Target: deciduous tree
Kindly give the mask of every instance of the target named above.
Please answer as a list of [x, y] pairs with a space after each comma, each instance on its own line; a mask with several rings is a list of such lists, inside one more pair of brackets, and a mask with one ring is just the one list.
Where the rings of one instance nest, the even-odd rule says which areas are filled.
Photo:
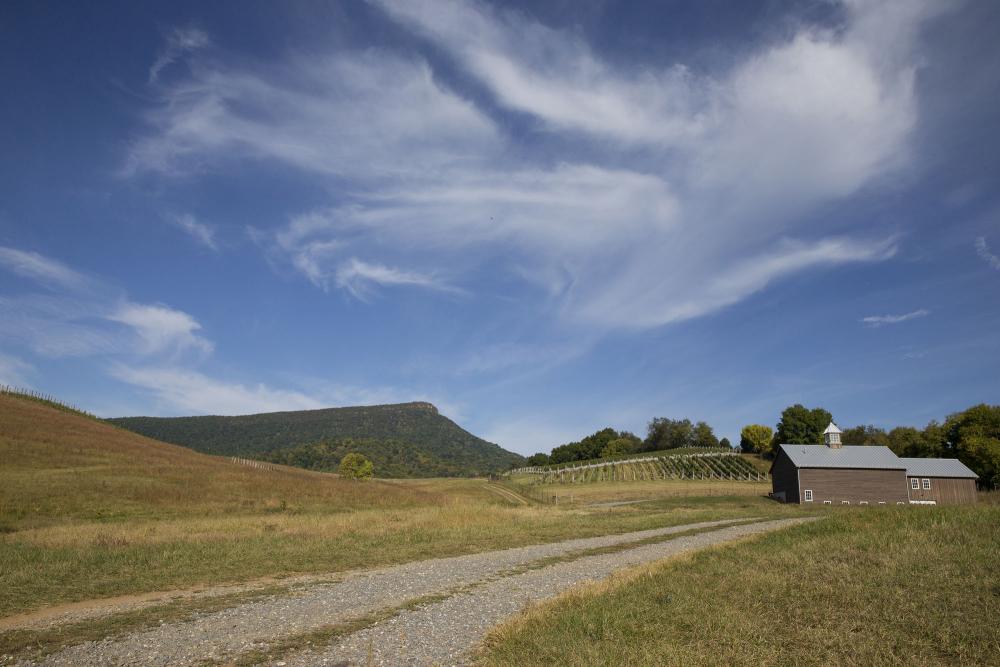
[[819, 444], [823, 442], [823, 432], [832, 420], [831, 414], [822, 408], [808, 409], [800, 404], [796, 404], [787, 408], [783, 411], [775, 433], [774, 444]]
[[339, 467], [339, 472], [342, 477], [353, 479], [365, 479], [373, 477], [374, 468], [372, 462], [363, 455], [355, 452], [352, 452], [345, 455], [341, 461]]
[[764, 456], [770, 456], [772, 449], [773, 430], [768, 426], [757, 424], [753, 424], [742, 427], [741, 436], [740, 447], [745, 452], [754, 452]]

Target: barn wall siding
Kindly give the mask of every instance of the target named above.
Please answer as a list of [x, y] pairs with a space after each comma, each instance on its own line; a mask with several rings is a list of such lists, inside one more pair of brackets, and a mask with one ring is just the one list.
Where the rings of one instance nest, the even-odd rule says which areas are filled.
[[792, 462], [784, 452], [780, 451], [775, 460], [771, 469], [772, 483], [772, 489], [775, 494], [785, 492], [785, 502], [798, 502], [799, 495], [797, 470]]
[[827, 500], [839, 505], [846, 501], [855, 504], [864, 501], [874, 505], [881, 501], [893, 505], [899, 502], [908, 503], [907, 482], [905, 470], [884, 470], [803, 468], [798, 471], [800, 502], [804, 502], [804, 490], [811, 489], [813, 493], [813, 504], [822, 504]]
[[[931, 490], [922, 489], [922, 477], [907, 478], [907, 488], [910, 500], [934, 501], [939, 504], [974, 504], [977, 500], [975, 479], [943, 478], [931, 477]], [[918, 479], [921, 489], [910, 489], [910, 479]]]

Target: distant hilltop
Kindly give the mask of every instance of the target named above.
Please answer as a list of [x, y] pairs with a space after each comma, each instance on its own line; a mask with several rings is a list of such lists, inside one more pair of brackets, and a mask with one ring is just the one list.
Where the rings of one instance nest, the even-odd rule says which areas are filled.
[[411, 402], [398, 404], [389, 404], [388, 407], [400, 407], [420, 409], [427, 410], [435, 414], [439, 414], [437, 407], [431, 403], [422, 401]]
[[[457, 476], [484, 474], [505, 470], [512, 466], [523, 465], [524, 458], [473, 435], [440, 413], [431, 402], [417, 401], [405, 403], [266, 413], [240, 416], [132, 417], [114, 418], [107, 421], [143, 435], [210, 454], [259, 458], [307, 467], [320, 458], [329, 460], [349, 451], [360, 451], [374, 461], [377, 475], [394, 477]], [[322, 448], [312, 447], [325, 442]]]

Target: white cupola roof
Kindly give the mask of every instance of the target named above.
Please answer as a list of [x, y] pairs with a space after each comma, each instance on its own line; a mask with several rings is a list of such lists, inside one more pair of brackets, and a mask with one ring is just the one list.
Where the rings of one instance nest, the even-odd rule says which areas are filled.
[[832, 420], [824, 432], [824, 436], [825, 435], [833, 433], [840, 434], [843, 432], [836, 425]]

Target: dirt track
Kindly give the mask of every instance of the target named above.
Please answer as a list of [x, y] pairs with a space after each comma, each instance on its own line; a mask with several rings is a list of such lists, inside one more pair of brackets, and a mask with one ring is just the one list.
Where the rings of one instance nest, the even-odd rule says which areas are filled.
[[[461, 664], [489, 629], [531, 602], [548, 598], [584, 581], [606, 577], [615, 570], [794, 525], [808, 519], [787, 519], [732, 526], [733, 521], [717, 521], [418, 562], [347, 575], [341, 582], [308, 584], [295, 592], [246, 603], [180, 623], [166, 623], [155, 628], [112, 639], [73, 646], [44, 658], [42, 665], [191, 665], [207, 661], [223, 664], [251, 653], [272, 654], [271, 664], [305, 665], [320, 664]], [[355, 623], [353, 628], [303, 652], [294, 638], [345, 623]], [[585, 553], [589, 550], [617, 548], [614, 553]], [[631, 546], [635, 542], [661, 539], [665, 540]], [[703, 531], [674, 538], [670, 535]]]

